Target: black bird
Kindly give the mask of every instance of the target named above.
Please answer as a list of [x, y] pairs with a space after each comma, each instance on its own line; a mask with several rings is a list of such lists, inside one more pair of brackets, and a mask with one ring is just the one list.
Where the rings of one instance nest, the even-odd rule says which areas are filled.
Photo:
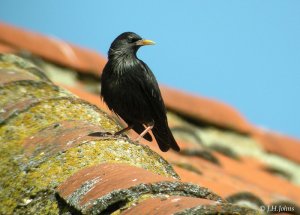
[[132, 129], [140, 134], [139, 139], [143, 137], [149, 141], [152, 141], [152, 136], [147, 132], [152, 129], [152, 132], [158, 144], [161, 151], [167, 151], [171, 148], [176, 151], [180, 150], [168, 126], [165, 107], [158, 84], [155, 77], [150, 69], [142, 60], [138, 59], [136, 54], [140, 46], [156, 44], [152, 41], [143, 39], [138, 35], [132, 32], [125, 32], [118, 36], [112, 43], [108, 53], [108, 61], [104, 68], [101, 79], [101, 96], [111, 110], [123, 119], [127, 123], [128, 127], [116, 133], [116, 134], [120, 134], [127, 130]]

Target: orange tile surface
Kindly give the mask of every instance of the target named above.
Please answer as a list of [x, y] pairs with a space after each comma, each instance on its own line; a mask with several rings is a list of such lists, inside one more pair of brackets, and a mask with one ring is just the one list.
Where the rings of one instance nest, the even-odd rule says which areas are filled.
[[161, 89], [163, 97], [167, 107], [186, 116], [213, 124], [226, 128], [229, 128], [244, 133], [251, 133], [252, 127], [242, 116], [242, 115], [231, 107], [223, 103], [210, 99], [190, 94], [177, 90], [167, 87], [163, 86]]
[[0, 53], [15, 53], [16, 51], [16, 49], [15, 49], [11, 46], [4, 43], [3, 44], [1, 40], [0, 42]]
[[76, 69], [81, 71], [90, 73], [98, 75], [103, 68], [106, 62], [106, 58], [93, 51], [78, 47], [65, 42], [57, 38], [52, 37], [48, 37], [41, 34], [31, 32], [0, 22], [0, 42], [19, 50], [26, 50], [31, 52], [45, 59], [58, 64]]
[[253, 136], [261, 143], [266, 151], [276, 154], [280, 155], [289, 159], [297, 162], [300, 163], [300, 140], [280, 134], [274, 132], [264, 131], [260, 129], [256, 129]]

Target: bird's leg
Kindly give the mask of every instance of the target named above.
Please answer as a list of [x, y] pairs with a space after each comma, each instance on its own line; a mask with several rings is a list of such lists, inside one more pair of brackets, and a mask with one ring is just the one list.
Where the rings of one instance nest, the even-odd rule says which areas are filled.
[[132, 129], [133, 125], [128, 125], [126, 128], [122, 129], [121, 130], [114, 133], [115, 137], [117, 135], [119, 135], [131, 129]]
[[145, 134], [147, 134], [151, 129], [152, 131], [153, 126], [154, 128], [154, 123], [153, 122], [147, 126], [146, 129], [134, 140], [137, 142], [141, 139], [142, 139]]

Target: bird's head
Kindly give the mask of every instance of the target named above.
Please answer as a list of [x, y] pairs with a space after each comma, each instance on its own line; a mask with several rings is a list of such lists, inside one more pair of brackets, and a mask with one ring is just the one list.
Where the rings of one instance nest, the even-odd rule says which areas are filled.
[[141, 46], [148, 45], [153, 45], [155, 44], [153, 41], [141, 38], [140, 36], [135, 33], [131, 32], [126, 32], [121, 34], [113, 41], [113, 42], [110, 47], [108, 55], [110, 56], [108, 57], [115, 55], [121, 55], [125, 54], [128, 55], [133, 54], [135, 55], [137, 51]]

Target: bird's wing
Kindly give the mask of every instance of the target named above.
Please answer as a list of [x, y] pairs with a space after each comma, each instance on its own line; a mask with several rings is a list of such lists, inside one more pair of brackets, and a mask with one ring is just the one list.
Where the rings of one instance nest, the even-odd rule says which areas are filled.
[[168, 151], [170, 147], [176, 151], [179, 151], [180, 149], [169, 128], [166, 115], [166, 110], [160, 91], [158, 84], [153, 74], [150, 69], [146, 64], [142, 62], [145, 69], [144, 73], [146, 77], [143, 82], [142, 87], [144, 93], [146, 97], [147, 102], [150, 106], [152, 118], [154, 122], [154, 126], [152, 131], [159, 146], [162, 151]]
[[157, 81], [154, 75], [150, 69], [145, 63], [141, 61], [142, 64], [144, 68], [144, 75], [145, 75], [143, 83], [141, 83], [141, 87], [145, 95], [149, 105], [151, 108], [155, 118], [160, 118], [160, 120], [166, 121], [166, 110]]

